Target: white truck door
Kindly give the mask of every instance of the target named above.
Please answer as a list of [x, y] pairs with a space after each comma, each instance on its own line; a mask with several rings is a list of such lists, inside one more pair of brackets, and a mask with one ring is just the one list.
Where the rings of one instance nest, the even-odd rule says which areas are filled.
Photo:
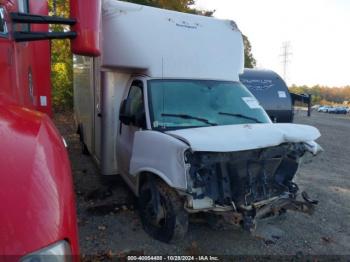
[[131, 116], [131, 122], [127, 124], [120, 122], [119, 134], [118, 147], [118, 159], [119, 169], [122, 175], [126, 180], [127, 183], [133, 183], [129, 186], [135, 186], [136, 182], [134, 178], [129, 175], [130, 159], [131, 161], [134, 139], [134, 135], [136, 131], [146, 128], [146, 122], [144, 101], [143, 90], [143, 85], [142, 81], [138, 80], [134, 80], [131, 85], [127, 99], [129, 105], [126, 110], [127, 115]]

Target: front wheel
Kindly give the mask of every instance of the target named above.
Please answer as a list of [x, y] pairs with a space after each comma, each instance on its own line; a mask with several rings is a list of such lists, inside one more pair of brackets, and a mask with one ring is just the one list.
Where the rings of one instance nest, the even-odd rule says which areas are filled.
[[141, 188], [138, 201], [140, 215], [144, 230], [152, 237], [160, 241], [168, 243], [177, 241], [183, 239], [187, 232], [188, 228], [188, 214], [184, 209], [183, 202], [177, 193], [166, 184], [164, 182], [157, 179], [149, 179]]

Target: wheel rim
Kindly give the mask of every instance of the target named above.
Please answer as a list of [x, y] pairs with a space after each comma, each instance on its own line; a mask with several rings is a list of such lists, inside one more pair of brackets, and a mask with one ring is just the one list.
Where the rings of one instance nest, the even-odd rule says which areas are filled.
[[155, 227], [160, 228], [164, 227], [166, 225], [167, 217], [167, 211], [165, 202], [163, 197], [157, 192], [159, 195], [158, 211], [156, 208], [154, 204], [154, 197], [155, 199], [154, 192], [153, 193], [151, 189], [148, 189], [146, 193], [147, 194], [147, 198], [145, 200], [144, 204], [145, 204], [144, 208], [144, 212], [146, 223]]

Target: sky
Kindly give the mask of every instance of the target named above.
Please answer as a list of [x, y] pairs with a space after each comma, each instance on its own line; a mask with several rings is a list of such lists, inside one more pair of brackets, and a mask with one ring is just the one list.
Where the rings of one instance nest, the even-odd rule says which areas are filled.
[[284, 76], [282, 50], [283, 43], [289, 42], [290, 60], [287, 66], [286, 78], [288, 85], [294, 84], [299, 85], [325, 85], [335, 87], [350, 85], [350, 0], [196, 0], [196, 7], [202, 9], [216, 10], [214, 17], [234, 20], [242, 32], [251, 42], [253, 55], [257, 61], [257, 68], [271, 69]]

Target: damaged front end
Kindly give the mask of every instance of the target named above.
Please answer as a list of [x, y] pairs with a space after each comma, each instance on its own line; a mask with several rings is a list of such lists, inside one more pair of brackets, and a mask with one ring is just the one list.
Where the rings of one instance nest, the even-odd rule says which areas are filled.
[[187, 168], [188, 194], [186, 208], [189, 212], [207, 211], [222, 214], [227, 221], [240, 225], [249, 230], [255, 227], [254, 220], [280, 214], [290, 209], [311, 214], [317, 201], [311, 200], [304, 191], [301, 195], [303, 200], [297, 200], [299, 188], [293, 181], [301, 163], [323, 150], [314, 141], [312, 143], [284, 143], [278, 146], [242, 151], [221, 153], [217, 152], [195, 152], [187, 151], [184, 156]]

